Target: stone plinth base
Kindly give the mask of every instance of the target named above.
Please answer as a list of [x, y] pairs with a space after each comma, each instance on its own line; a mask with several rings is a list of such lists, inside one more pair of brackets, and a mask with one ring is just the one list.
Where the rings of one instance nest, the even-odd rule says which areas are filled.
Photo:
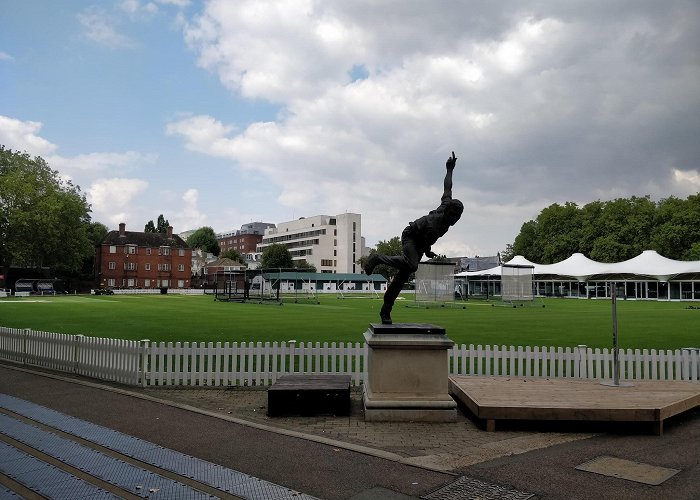
[[443, 328], [427, 324], [400, 324], [392, 325], [370, 324], [370, 328], [364, 335], [368, 346], [367, 375], [364, 386], [364, 399], [365, 421], [402, 421], [445, 422], [456, 421], [457, 405], [448, 392], [448, 351], [455, 343], [446, 336]]

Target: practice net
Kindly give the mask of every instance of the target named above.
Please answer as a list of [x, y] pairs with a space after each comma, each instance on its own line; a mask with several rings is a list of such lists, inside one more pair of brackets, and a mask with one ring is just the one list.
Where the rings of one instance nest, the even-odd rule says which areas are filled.
[[501, 264], [501, 286], [502, 300], [505, 302], [521, 302], [534, 300], [533, 291], [533, 278], [534, 266]]
[[455, 296], [455, 280], [454, 276], [455, 264], [448, 262], [420, 262], [416, 272], [415, 285], [415, 298], [416, 302], [432, 303], [439, 303], [454, 302]]

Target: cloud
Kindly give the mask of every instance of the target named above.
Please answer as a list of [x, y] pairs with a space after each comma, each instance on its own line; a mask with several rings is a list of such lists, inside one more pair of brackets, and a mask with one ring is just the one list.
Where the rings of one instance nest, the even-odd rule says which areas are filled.
[[103, 171], [108, 171], [112, 173], [122, 173], [136, 169], [139, 165], [155, 163], [157, 156], [152, 154], [149, 155], [131, 151], [123, 153], [90, 153], [78, 155], [71, 157], [65, 157], [57, 155], [47, 156], [47, 161], [55, 168], [69, 174], [80, 172], [92, 175], [100, 175]]
[[[685, 165], [684, 173], [699, 170], [700, 147], [695, 136], [699, 128], [700, 95], [693, 89], [700, 76], [696, 52], [700, 34], [686, 8], [618, 6], [613, 17], [594, 7], [542, 2], [532, 7], [516, 2], [501, 4], [452, 5], [448, 12], [430, 5], [396, 3], [368, 6], [349, 2], [338, 3], [241, 1], [234, 3], [214, 0], [184, 26], [184, 38], [197, 55], [198, 65], [215, 73], [226, 87], [240, 96], [279, 103], [283, 108], [275, 121], [253, 123], [243, 127], [206, 115], [195, 115], [169, 124], [168, 134], [181, 136], [189, 150], [233, 160], [239, 169], [260, 174], [277, 187], [279, 204], [325, 213], [353, 210], [364, 214], [363, 227], [370, 242], [399, 234], [405, 223], [438, 205], [442, 189], [443, 162], [454, 148], [460, 159], [455, 174], [455, 196], [470, 200], [472, 208], [445, 238], [446, 249], [468, 240], [479, 253], [496, 252], [515, 237], [521, 224], [551, 202], [589, 202], [607, 192], [623, 196], [685, 192], [673, 165]], [[499, 225], [500, 244], [491, 235]], [[362, 78], [352, 77], [362, 67]]]
[[208, 219], [206, 215], [201, 212], [198, 206], [199, 196], [198, 190], [194, 188], [190, 188], [182, 195], [180, 209], [172, 218], [172, 225], [182, 231], [190, 229], [196, 229], [205, 225]]
[[41, 156], [51, 154], [56, 150], [57, 146], [39, 136], [38, 134], [43, 126], [42, 122], [28, 121], [24, 121], [9, 117], [0, 115], [0, 143], [8, 147], [21, 152], [25, 151], [32, 155], [37, 155]]
[[0, 61], [14, 61], [14, 57], [7, 53], [2, 51], [0, 51]]
[[172, 5], [181, 8], [187, 7], [190, 3], [190, 0], [156, 0], [156, 3], [166, 5]]
[[108, 178], [95, 181], [87, 190], [87, 199], [91, 206], [95, 220], [109, 221], [114, 226], [121, 222], [126, 222], [134, 218], [134, 214], [139, 213], [134, 203], [134, 199], [148, 188], [148, 182], [141, 179], [129, 178]]
[[119, 5], [119, 8], [133, 17], [144, 16], [148, 17], [158, 12], [158, 7], [156, 3], [152, 2], [147, 2], [141, 3], [140, 0], [122, 0]]
[[[78, 20], [83, 28], [85, 37], [99, 44], [113, 49], [126, 48], [133, 48], [138, 45], [127, 36], [117, 31], [116, 25], [116, 18], [110, 15], [104, 10], [95, 7], [91, 7], [84, 10], [77, 15]], [[128, 5], [132, 2], [124, 2]]]

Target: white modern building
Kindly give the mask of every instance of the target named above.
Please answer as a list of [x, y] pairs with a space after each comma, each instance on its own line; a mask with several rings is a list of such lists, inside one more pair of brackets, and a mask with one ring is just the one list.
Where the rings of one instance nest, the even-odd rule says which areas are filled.
[[361, 214], [346, 213], [333, 216], [325, 215], [319, 215], [277, 224], [276, 228], [266, 229], [262, 241], [258, 246], [258, 251], [262, 252], [265, 247], [275, 243], [285, 245], [290, 252], [294, 261], [305, 261], [315, 266], [318, 272], [325, 273], [361, 273], [361, 266], [356, 262], [363, 255], [364, 241], [361, 235]]

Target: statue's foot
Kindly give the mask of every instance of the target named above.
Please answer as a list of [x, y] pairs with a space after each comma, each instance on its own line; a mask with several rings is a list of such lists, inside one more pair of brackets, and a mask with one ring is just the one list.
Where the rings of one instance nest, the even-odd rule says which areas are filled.
[[380, 311], [380, 316], [382, 324], [392, 324], [392, 320], [390, 314], [390, 309], [388, 309], [383, 306]]
[[377, 255], [374, 253], [368, 257], [365, 266], [365, 271], [367, 275], [372, 275], [374, 269], [378, 263], [378, 259]]

